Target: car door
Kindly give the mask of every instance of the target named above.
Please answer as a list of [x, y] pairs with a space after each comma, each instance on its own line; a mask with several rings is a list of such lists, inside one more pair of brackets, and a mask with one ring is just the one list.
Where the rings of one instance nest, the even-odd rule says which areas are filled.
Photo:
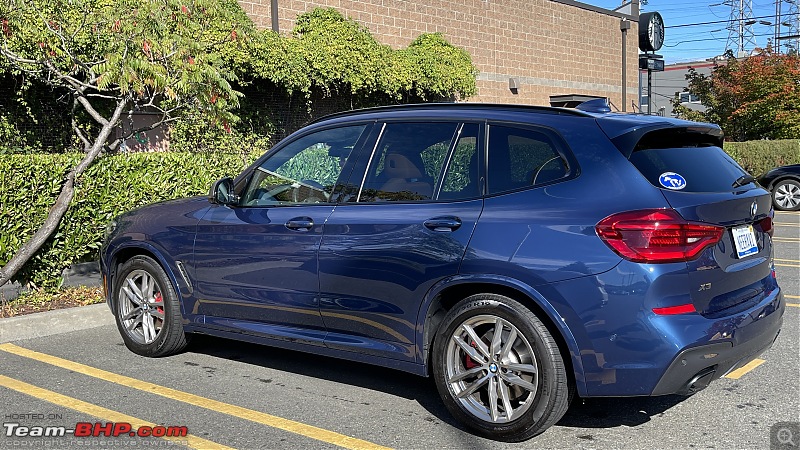
[[319, 291], [317, 257], [324, 224], [334, 208], [335, 200], [330, 197], [337, 180], [348, 167], [347, 160], [372, 125], [360, 124], [325, 129], [298, 137], [276, 150], [254, 167], [237, 192], [240, 197], [236, 206], [216, 205], [210, 208], [198, 225], [194, 249], [197, 280], [195, 313], [205, 315], [205, 323], [211, 327], [321, 345], [325, 332], [318, 306]]
[[351, 195], [338, 205], [327, 221], [319, 254], [321, 295], [320, 311], [328, 333], [325, 343], [329, 347], [413, 362], [417, 360], [415, 345], [419, 310], [426, 292], [438, 281], [456, 274], [482, 207], [480, 124], [452, 122], [392, 122], [381, 125], [380, 136], [374, 148], [362, 150], [347, 191]]

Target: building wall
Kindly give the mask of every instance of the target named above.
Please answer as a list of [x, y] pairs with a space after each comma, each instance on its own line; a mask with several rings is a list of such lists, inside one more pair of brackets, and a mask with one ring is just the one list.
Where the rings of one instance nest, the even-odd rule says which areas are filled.
[[[332, 7], [367, 27], [378, 40], [395, 48], [405, 47], [421, 33], [441, 32], [452, 44], [468, 50], [479, 72], [477, 80], [478, 95], [468, 100], [473, 101], [549, 105], [549, 95], [579, 94], [608, 97], [614, 106], [622, 110], [622, 34], [620, 30], [621, 14], [600, 11], [596, 8], [569, 0], [435, 0], [418, 1], [397, 0], [278, 0], [279, 31], [283, 34], [289, 33], [297, 16], [316, 7]], [[628, 32], [627, 47], [627, 102], [629, 111], [631, 103], [638, 103], [637, 26], [635, 21]], [[238, 0], [242, 6], [260, 28], [269, 28], [272, 22], [270, 0]], [[515, 94], [508, 88], [511, 77], [519, 79], [519, 88]]]

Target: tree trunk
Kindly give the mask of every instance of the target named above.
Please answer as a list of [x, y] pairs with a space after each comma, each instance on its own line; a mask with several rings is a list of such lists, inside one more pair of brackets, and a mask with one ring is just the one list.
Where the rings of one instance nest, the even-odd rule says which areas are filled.
[[74, 190], [75, 182], [94, 161], [101, 151], [105, 143], [118, 122], [120, 117], [128, 102], [124, 99], [118, 102], [110, 120], [104, 121], [102, 128], [86, 155], [68, 174], [60, 192], [44, 223], [28, 241], [23, 244], [6, 265], [0, 268], [0, 286], [6, 284], [29, 259], [36, 253], [56, 229], [67, 210], [74, 196]]

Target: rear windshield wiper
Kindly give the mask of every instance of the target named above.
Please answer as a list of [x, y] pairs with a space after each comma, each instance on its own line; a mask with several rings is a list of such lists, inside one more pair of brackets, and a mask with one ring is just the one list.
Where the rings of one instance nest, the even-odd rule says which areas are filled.
[[740, 177], [732, 184], [733, 189], [734, 188], [735, 188], [743, 186], [753, 182], [757, 180], [753, 176], [749, 175], [744, 175]]

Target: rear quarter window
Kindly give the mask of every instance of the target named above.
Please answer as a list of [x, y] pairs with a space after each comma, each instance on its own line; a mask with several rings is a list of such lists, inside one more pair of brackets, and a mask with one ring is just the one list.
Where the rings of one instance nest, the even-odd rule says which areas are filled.
[[739, 178], [747, 174], [735, 161], [720, 148], [715, 146], [699, 147], [661, 148], [638, 149], [631, 154], [630, 161], [654, 186], [661, 188], [666, 187], [661, 184], [660, 179], [665, 173], [674, 173], [680, 175], [685, 181], [685, 186], [679, 190], [685, 192], [732, 192], [734, 182]]

